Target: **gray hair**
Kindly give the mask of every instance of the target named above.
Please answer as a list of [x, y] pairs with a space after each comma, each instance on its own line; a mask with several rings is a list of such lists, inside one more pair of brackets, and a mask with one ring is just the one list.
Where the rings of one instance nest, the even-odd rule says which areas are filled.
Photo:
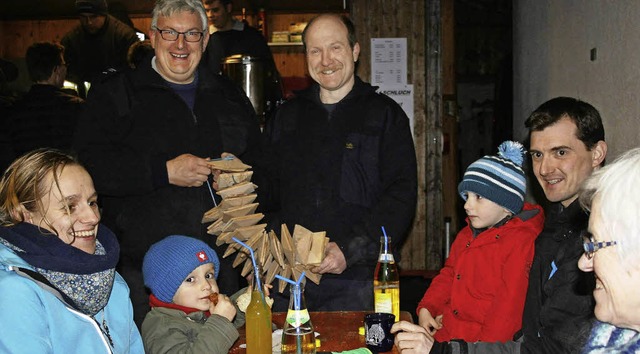
[[[626, 268], [640, 267], [640, 211], [640, 160], [640, 148], [634, 148], [621, 155], [611, 164], [596, 171], [584, 182], [580, 196], [580, 204], [586, 209], [599, 214], [602, 228], [606, 233], [601, 241], [608, 241], [613, 240], [617, 242], [616, 249], [622, 263]], [[591, 210], [595, 201], [598, 210]]]
[[157, 27], [157, 21], [160, 16], [169, 17], [176, 13], [188, 11], [188, 12], [195, 13], [200, 17], [202, 24], [202, 30], [205, 31], [208, 26], [208, 22], [205, 9], [202, 0], [157, 0], [152, 13], [152, 20], [151, 27]]

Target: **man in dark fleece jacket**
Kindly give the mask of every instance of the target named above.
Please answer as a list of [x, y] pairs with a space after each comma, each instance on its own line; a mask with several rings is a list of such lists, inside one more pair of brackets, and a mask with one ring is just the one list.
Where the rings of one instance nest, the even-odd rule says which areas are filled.
[[534, 259], [529, 277], [529, 282], [522, 323], [522, 330], [513, 341], [502, 343], [470, 343], [459, 341], [441, 343], [432, 341], [433, 330], [404, 322], [396, 323], [392, 331], [397, 333], [396, 344], [401, 351], [462, 354], [525, 353], [578, 353], [584, 345], [588, 337], [595, 303], [592, 294], [594, 279], [592, 273], [583, 273], [578, 268], [578, 260], [583, 253], [581, 233], [587, 226], [588, 216], [581, 208], [577, 200], [582, 182], [604, 163], [607, 151], [601, 118], [597, 110], [588, 103], [566, 97], [558, 97], [545, 102], [532, 113], [525, 123], [530, 132], [530, 151], [533, 171], [548, 200], [551, 204], [546, 213], [545, 228], [536, 240]]
[[[352, 310], [373, 310], [373, 275], [380, 245], [381, 226], [385, 227], [395, 251], [399, 250], [414, 217], [417, 195], [416, 158], [408, 119], [398, 104], [355, 76], [354, 71], [360, 48], [356, 41], [353, 26], [348, 19], [335, 15], [321, 15], [310, 22], [303, 35], [309, 71], [315, 82], [310, 88], [282, 106], [267, 126], [266, 135], [268, 142], [266, 162], [271, 178], [268, 184], [257, 184], [271, 199], [263, 204], [273, 228], [280, 231], [279, 223], [286, 223], [291, 231], [296, 223], [315, 232], [325, 231], [330, 239], [323, 262], [310, 271], [323, 275], [319, 285], [308, 282], [305, 288], [305, 297], [308, 308], [313, 311]], [[274, 311], [286, 311], [289, 298], [276, 293]]]
[[[231, 153], [248, 163], [253, 164], [252, 154], [259, 146], [260, 131], [250, 102], [244, 93], [228, 79], [209, 71], [207, 67], [199, 64], [208, 39], [206, 15], [201, 0], [158, 0], [154, 8], [150, 36], [155, 55], [147, 58], [134, 70], [117, 73], [94, 85], [86, 103], [87, 107], [78, 124], [75, 140], [75, 148], [93, 177], [103, 210], [103, 222], [117, 234], [121, 244], [120, 271], [130, 287], [136, 323], [140, 324], [149, 310], [148, 299], [142, 280], [142, 259], [148, 248], [167, 234], [187, 235], [214, 244], [201, 220], [204, 213], [215, 205], [210, 185], [212, 172], [208, 164], [208, 158], [218, 158], [225, 152]], [[221, 271], [226, 275], [219, 284], [221, 293], [231, 294], [240, 289], [239, 269], [233, 269], [231, 257], [221, 260]]]
[[52, 42], [39, 42], [32, 45], [27, 49], [26, 58], [27, 68], [33, 84], [28, 92], [14, 104], [7, 117], [7, 129], [10, 140], [12, 154], [16, 158], [34, 149], [47, 147], [67, 150], [71, 149], [75, 127], [83, 105], [83, 100], [77, 96], [66, 93], [62, 89], [67, 70], [63, 57], [64, 48], [60, 45]]

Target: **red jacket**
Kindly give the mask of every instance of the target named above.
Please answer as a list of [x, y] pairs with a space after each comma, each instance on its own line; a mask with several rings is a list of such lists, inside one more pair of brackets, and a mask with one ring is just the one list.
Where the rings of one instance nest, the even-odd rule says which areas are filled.
[[470, 225], [459, 232], [451, 248], [450, 254], [439, 274], [433, 280], [416, 309], [427, 308], [434, 318], [443, 313], [443, 328], [436, 332], [435, 339], [442, 342], [454, 339], [460, 339], [470, 342], [480, 341], [491, 342], [512, 340], [514, 334], [520, 329], [529, 273], [534, 253], [534, 241], [543, 228], [544, 214], [541, 206], [525, 203], [523, 211], [499, 227], [492, 227], [482, 232], [475, 239]]

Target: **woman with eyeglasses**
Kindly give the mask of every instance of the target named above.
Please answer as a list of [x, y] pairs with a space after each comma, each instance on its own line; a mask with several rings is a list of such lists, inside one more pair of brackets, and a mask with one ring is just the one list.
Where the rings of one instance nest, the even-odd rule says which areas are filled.
[[90, 174], [71, 156], [54, 149], [40, 149], [26, 154], [9, 165], [0, 182], [0, 353], [144, 353], [141, 337], [135, 324], [127, 284], [115, 270], [119, 257], [119, 246], [115, 235], [108, 229], [100, 225], [100, 215], [97, 204], [97, 196]]
[[580, 198], [582, 206], [591, 211], [588, 232], [583, 233], [585, 254], [579, 260], [579, 268], [586, 272], [595, 272], [596, 284], [593, 292], [596, 303], [595, 310], [596, 319], [589, 340], [582, 353], [640, 353], [640, 184], [640, 148], [635, 148], [625, 153], [610, 165], [597, 171], [585, 182]]

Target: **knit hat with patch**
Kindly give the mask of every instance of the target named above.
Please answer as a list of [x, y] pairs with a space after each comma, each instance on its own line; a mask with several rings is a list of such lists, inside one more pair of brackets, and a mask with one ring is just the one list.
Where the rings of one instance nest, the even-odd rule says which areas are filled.
[[106, 0], [76, 0], [75, 5], [76, 9], [78, 13], [84, 13], [103, 14], [107, 14], [108, 6]]
[[462, 180], [458, 186], [458, 191], [465, 201], [467, 200], [465, 192], [469, 191], [481, 196], [503, 207], [514, 214], [518, 214], [522, 209], [526, 192], [526, 179], [522, 166], [525, 150], [521, 143], [513, 141], [505, 141], [498, 148], [498, 156], [485, 156], [471, 164], [467, 169]]
[[189, 274], [198, 267], [204, 264], [213, 263], [214, 267], [214, 275], [217, 280], [220, 264], [218, 256], [214, 250], [202, 241], [191, 237], [176, 235], [172, 235], [167, 237], [151, 246], [144, 257], [142, 270], [144, 283], [151, 290], [155, 297], [164, 302], [171, 303], [173, 298], [179, 287]]

